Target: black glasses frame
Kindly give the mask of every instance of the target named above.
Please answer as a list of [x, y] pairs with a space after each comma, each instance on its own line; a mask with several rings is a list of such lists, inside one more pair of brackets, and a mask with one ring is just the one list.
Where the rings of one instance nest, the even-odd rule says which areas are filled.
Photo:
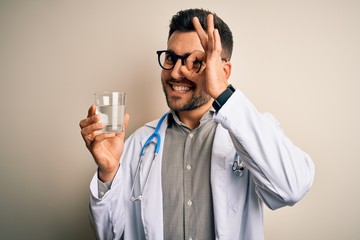
[[[156, 52], [158, 55], [158, 62], [161, 68], [165, 70], [170, 70], [174, 68], [176, 62], [180, 59], [181, 59], [181, 64], [184, 65], [185, 65], [186, 59], [191, 55], [189, 54], [183, 55], [183, 56], [175, 54], [173, 51], [169, 50], [160, 50]], [[162, 54], [165, 53], [170, 55], [175, 59], [174, 64], [173, 66], [169, 68], [165, 68], [162, 63], [161, 60], [161, 54]], [[202, 65], [202, 61], [195, 61], [195, 62], [200, 64], [199, 69], [195, 72], [198, 73], [199, 73], [201, 69]]]

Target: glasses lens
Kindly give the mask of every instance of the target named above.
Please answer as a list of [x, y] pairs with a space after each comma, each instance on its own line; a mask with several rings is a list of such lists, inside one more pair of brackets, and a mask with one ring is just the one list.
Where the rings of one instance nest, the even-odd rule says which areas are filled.
[[162, 68], [166, 70], [169, 70], [173, 68], [176, 62], [176, 56], [172, 53], [169, 51], [160, 51], [159, 53], [158, 51], [159, 59], [159, 63]]
[[[174, 53], [173, 52], [168, 50], [163, 50], [165, 51], [157, 51], [158, 56], [158, 60], [161, 67], [166, 70], [170, 70], [173, 69], [178, 59], [181, 59], [181, 64], [184, 65], [186, 64], [186, 60], [189, 56], [191, 54], [183, 56], [179, 56]], [[198, 60], [196, 60], [192, 63], [192, 67], [193, 71], [197, 72], [197, 74], [200, 70], [202, 65], [202, 62]]]

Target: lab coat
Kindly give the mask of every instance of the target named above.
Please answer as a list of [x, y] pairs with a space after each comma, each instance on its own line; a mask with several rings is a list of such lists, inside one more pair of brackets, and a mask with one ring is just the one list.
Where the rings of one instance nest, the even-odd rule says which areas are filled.
[[[288, 205], [293, 205], [303, 197], [311, 187], [314, 176], [314, 166], [310, 157], [296, 146], [286, 137], [276, 121], [271, 115], [259, 113], [252, 104], [240, 90], [236, 90], [226, 103], [213, 118], [218, 124], [213, 143], [211, 162], [211, 187], [213, 198], [213, 203], [216, 239], [231, 240], [237, 239], [248, 240], [263, 240], [263, 204], [272, 209], [276, 209]], [[153, 165], [146, 187], [143, 193], [144, 200], [135, 202], [130, 201], [133, 179], [142, 146], [153, 132], [158, 121], [150, 122], [136, 131], [126, 141], [120, 167], [112, 183], [111, 189], [100, 199], [98, 195], [97, 173], [90, 182], [90, 207], [91, 219], [98, 239], [140, 239], [159, 240], [163, 239], [163, 204], [161, 176], [162, 153], [167, 123], [166, 119], [159, 130], [162, 140], [159, 154]], [[140, 185], [143, 186], [153, 156], [154, 144], [150, 144], [140, 172], [135, 187], [135, 191], [139, 193]], [[235, 173], [232, 168], [236, 151], [240, 156], [241, 160], [245, 163], [245, 169], [242, 176]]]

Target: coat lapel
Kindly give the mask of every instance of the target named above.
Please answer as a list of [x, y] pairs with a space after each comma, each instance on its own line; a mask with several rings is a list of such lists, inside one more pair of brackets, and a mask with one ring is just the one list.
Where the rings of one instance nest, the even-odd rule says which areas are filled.
[[213, 203], [215, 223], [215, 229], [216, 239], [223, 239], [226, 234], [227, 230], [227, 213], [226, 209], [228, 208], [227, 204], [226, 193], [226, 158], [228, 155], [228, 153], [234, 149], [232, 142], [228, 133], [220, 124], [218, 124], [214, 138], [212, 153], [211, 166], [211, 186], [213, 199]]
[[[151, 168], [151, 163], [153, 160], [154, 154], [154, 150], [156, 139], [153, 139], [153, 143], [151, 143], [145, 155], [140, 172], [140, 178], [141, 186], [144, 186], [147, 176], [148, 172], [150, 172], [147, 182], [143, 191], [143, 199], [141, 202], [141, 215], [145, 233], [146, 239], [153, 240], [159, 240], [163, 239], [163, 211], [162, 194], [161, 173], [161, 169], [163, 146], [167, 124], [167, 119], [165, 119], [159, 131], [161, 139], [160, 144], [160, 150], [157, 157], [154, 161]], [[158, 120], [149, 124], [155, 130]], [[141, 141], [143, 147], [146, 141], [148, 137], [147, 137]]]

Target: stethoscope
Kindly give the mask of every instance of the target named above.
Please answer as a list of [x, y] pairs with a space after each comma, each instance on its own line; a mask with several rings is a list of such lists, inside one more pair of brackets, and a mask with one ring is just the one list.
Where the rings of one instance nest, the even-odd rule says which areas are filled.
[[[154, 131], [149, 137], [146, 141], [141, 150], [139, 160], [137, 165], [135, 174], [131, 190], [131, 195], [130, 200], [133, 201], [139, 201], [143, 200], [143, 192], [148, 180], [153, 164], [158, 154], [160, 148], [161, 142], [161, 138], [159, 132], [159, 130], [162, 124], [168, 113], [165, 113], [160, 119]], [[153, 142], [153, 139], [157, 139], [156, 140], [154, 151], [154, 156], [151, 163], [150, 168], [147, 174], [144, 185], [143, 186], [140, 191], [141, 191], [139, 196], [135, 197], [134, 194], [135, 182], [137, 178], [143, 159], [151, 142]]]
[[240, 162], [240, 157], [238, 153], [236, 151], [233, 164], [232, 169], [235, 174], [239, 176], [242, 176], [244, 172], [245, 168], [245, 165], [243, 161], [241, 160]]
[[[133, 183], [131, 189], [131, 195], [130, 200], [133, 201], [142, 201], [143, 199], [143, 193], [145, 188], [154, 162], [158, 154], [160, 148], [161, 142], [161, 138], [159, 132], [159, 130], [163, 122], [167, 115], [167, 113], [160, 118], [160, 119], [154, 131], [149, 137], [146, 141], [141, 150], [139, 160], [136, 169], [135, 175], [133, 179]], [[156, 140], [154, 151], [154, 155], [148, 172], [143, 186], [140, 191], [141, 191], [139, 195], [135, 198], [134, 193], [135, 183], [146, 152], [147, 152], [148, 147], [153, 140], [153, 139], [157, 139]], [[238, 153], [237, 152], [235, 153], [234, 162], [232, 168], [233, 171], [236, 175], [241, 176], [243, 175], [245, 169], [245, 165], [242, 160], [240, 162], [240, 157]]]

